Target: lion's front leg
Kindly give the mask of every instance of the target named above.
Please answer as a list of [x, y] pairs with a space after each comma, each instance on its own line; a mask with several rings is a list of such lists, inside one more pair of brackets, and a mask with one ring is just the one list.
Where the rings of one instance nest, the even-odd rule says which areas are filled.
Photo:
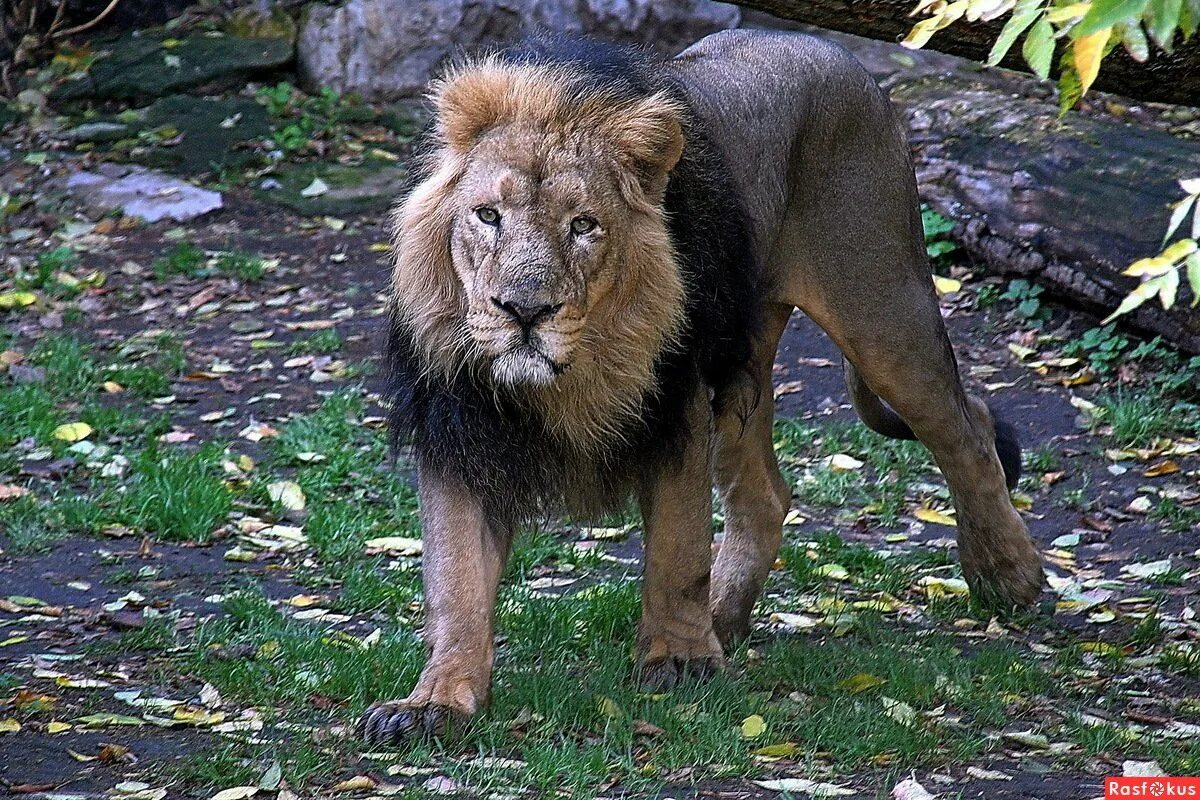
[[441, 736], [479, 711], [488, 702], [494, 653], [493, 626], [496, 591], [509, 550], [510, 533], [489, 525], [477, 499], [460, 487], [424, 469], [419, 474], [419, 498], [421, 503], [424, 547], [423, 560], [426, 622], [424, 636], [430, 653], [419, 680], [407, 699], [373, 704], [359, 722], [361, 734], [368, 742], [393, 744], [412, 738]]
[[698, 393], [689, 410], [690, 439], [679, 459], [643, 488], [640, 499], [645, 535], [645, 570], [638, 644], [638, 673], [643, 686], [653, 689], [668, 689], [687, 677], [706, 677], [724, 666], [723, 651], [714, 632], [710, 600], [712, 530], [711, 517], [711, 408], [703, 392]]

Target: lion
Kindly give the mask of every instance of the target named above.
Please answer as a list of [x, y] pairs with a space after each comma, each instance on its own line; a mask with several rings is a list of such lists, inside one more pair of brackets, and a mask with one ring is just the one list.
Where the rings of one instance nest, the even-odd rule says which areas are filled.
[[[432, 141], [416, 186], [395, 211], [392, 311], [387, 357], [393, 436], [414, 446], [423, 536], [427, 663], [408, 698], [371, 705], [359, 722], [366, 741], [389, 743], [441, 735], [478, 712], [488, 703], [494, 657], [494, 606], [511, 539], [522, 526], [555, 513], [594, 514], [637, 500], [645, 536], [645, 564], [635, 672], [656, 691], [722, 669], [727, 650], [749, 635], [754, 605], [775, 560], [792, 494], [773, 453], [772, 368], [778, 341], [794, 308], [814, 319], [841, 349], [852, 402], [866, 424], [885, 435], [917, 438], [930, 449], [954, 496], [961, 566], [975, 593], [998, 606], [1028, 606], [1037, 600], [1044, 582], [1040, 556], [1008, 495], [1021, 463], [1014, 432], [964, 389], [939, 311], [923, 240], [916, 184], [904, 134], [888, 99], [860, 64], [839, 46], [807, 35], [743, 30], [710, 35], [671, 60], [585, 40], [545, 39], [461, 64], [432, 82]], [[724, 537], [714, 561], [710, 503], [714, 485], [724, 508]]]

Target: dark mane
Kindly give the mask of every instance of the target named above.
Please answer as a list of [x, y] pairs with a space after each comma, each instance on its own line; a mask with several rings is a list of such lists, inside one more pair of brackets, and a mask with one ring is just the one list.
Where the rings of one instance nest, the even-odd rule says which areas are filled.
[[[660, 354], [655, 368], [658, 390], [643, 398], [644, 415], [624, 428], [607, 449], [583, 463], [548, 432], [540, 419], [476, 376], [462, 373], [450, 384], [428, 376], [410, 332], [403, 324], [392, 323], [387, 351], [393, 444], [411, 439], [422, 466], [458, 480], [483, 500], [486, 511], [496, 524], [516, 525], [565, 507], [578, 512], [594, 512], [623, 502], [642, 479], [667, 465], [688, 434], [685, 409], [694, 392], [713, 390], [716, 397], [745, 368], [760, 324], [763, 293], [748, 222], [717, 145], [710, 141], [694, 114], [689, 114], [684, 130], [686, 145], [681, 159], [670, 175], [665, 200], [669, 229], [686, 289], [686, 324], [680, 347]], [[665, 89], [691, 107], [659, 59], [641, 51], [588, 40], [556, 37], [528, 41], [502, 54], [504, 59], [516, 63], [572, 65], [581, 76], [575, 87], [580, 95], [598, 89], [635, 100]]]

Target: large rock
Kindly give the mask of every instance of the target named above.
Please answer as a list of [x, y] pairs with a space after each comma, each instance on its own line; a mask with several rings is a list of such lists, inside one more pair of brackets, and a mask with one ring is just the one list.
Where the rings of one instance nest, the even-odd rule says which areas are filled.
[[222, 198], [219, 193], [203, 189], [159, 172], [137, 168], [128, 168], [113, 164], [102, 164], [96, 172], [81, 172], [70, 175], [65, 183], [68, 192], [80, 199], [92, 213], [98, 215], [118, 209], [126, 216], [137, 217], [150, 223], [165, 219], [185, 221], [222, 208]]
[[739, 25], [740, 13], [736, 6], [705, 0], [464, 0], [349, 0], [339, 7], [314, 2], [307, 7], [296, 50], [301, 76], [309, 87], [328, 86], [340, 92], [356, 92], [368, 100], [389, 100], [421, 94], [432, 71], [446, 58], [477, 47], [513, 41], [526, 29], [584, 33], [615, 41], [648, 45], [671, 55], [707, 33]]
[[293, 41], [283, 38], [245, 38], [212, 32], [190, 35], [177, 40], [168, 31], [138, 31], [94, 44], [98, 56], [85, 73], [73, 77], [51, 93], [51, 101], [60, 102], [89, 98], [126, 100], [159, 97], [214, 83], [243, 84], [246, 77], [270, 71], [289, 63], [293, 53]]

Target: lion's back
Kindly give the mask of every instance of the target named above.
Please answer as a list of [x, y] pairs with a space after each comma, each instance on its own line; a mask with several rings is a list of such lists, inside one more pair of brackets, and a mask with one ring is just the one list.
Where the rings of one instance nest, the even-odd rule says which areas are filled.
[[729, 30], [707, 36], [669, 62], [713, 140], [720, 145], [761, 242], [771, 241], [770, 230], [782, 217], [787, 201], [788, 185], [797, 161], [807, 152], [818, 152], [838, 135], [838, 125], [861, 114], [864, 104], [875, 106], [886, 100], [870, 75], [850, 53], [835, 43], [802, 33], [754, 30]]

